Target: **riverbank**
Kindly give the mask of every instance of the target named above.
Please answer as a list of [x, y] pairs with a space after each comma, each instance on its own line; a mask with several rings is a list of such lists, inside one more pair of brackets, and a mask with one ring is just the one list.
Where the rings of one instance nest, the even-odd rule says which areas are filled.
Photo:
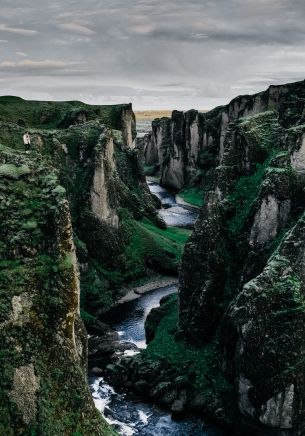
[[115, 303], [121, 304], [132, 301], [139, 298], [144, 294], [167, 286], [174, 285], [178, 285], [178, 278], [173, 276], [165, 277], [160, 276], [151, 279], [148, 283], [138, 286], [130, 288], [126, 287], [122, 288], [121, 292], [126, 294]]

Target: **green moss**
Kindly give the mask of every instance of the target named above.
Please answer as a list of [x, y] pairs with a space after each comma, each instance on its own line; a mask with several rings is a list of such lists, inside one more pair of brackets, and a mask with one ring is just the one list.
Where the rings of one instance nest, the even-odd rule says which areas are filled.
[[91, 314], [96, 314], [97, 310], [100, 315], [110, 309], [113, 303], [113, 295], [111, 291], [111, 285], [118, 287], [121, 283], [121, 281], [117, 281], [115, 276], [101, 266], [99, 262], [90, 259], [87, 271], [82, 274], [81, 285], [81, 297], [82, 319], [89, 324], [95, 317]]
[[263, 164], [257, 164], [256, 169], [253, 175], [248, 176], [244, 176], [239, 179], [236, 183], [234, 187], [233, 192], [229, 195], [228, 200], [230, 204], [234, 207], [236, 212], [234, 216], [228, 223], [228, 227], [233, 236], [240, 233], [244, 225], [246, 220], [250, 213], [252, 209], [253, 204], [256, 199], [267, 168], [269, 163], [271, 159], [269, 157], [268, 161]]
[[199, 154], [198, 161], [198, 165], [201, 170], [208, 170], [215, 165], [215, 150], [203, 149]]
[[[26, 230], [33, 230], [37, 228], [38, 227], [38, 223], [34, 220], [29, 220], [31, 221], [28, 221], [21, 226]], [[28, 209], [29, 213], [28, 211], [26, 214], [30, 214], [30, 211]]]
[[[157, 171], [157, 170], [156, 166], [152, 165], [144, 165], [144, 172], [145, 176], [151, 177], [155, 175]], [[158, 179], [159, 181], [159, 178]]]
[[65, 188], [59, 185], [51, 191], [55, 194], [59, 194], [64, 197], [66, 193], [66, 192]]
[[18, 179], [23, 176], [26, 175], [30, 174], [30, 169], [27, 165], [23, 165], [19, 166], [12, 164], [4, 164], [0, 165], [0, 176], [8, 177], [9, 178]]
[[240, 177], [235, 183], [231, 192], [227, 198], [228, 202], [235, 212], [232, 218], [228, 223], [228, 227], [233, 237], [240, 233], [252, 209], [253, 204], [259, 192], [267, 170], [273, 159], [277, 154], [279, 146], [279, 132], [278, 115], [272, 111], [267, 111], [244, 119], [240, 119], [235, 123], [241, 134], [256, 152], [257, 161], [252, 171], [249, 175]]
[[[92, 404], [82, 365], [75, 356], [73, 343], [72, 328], [77, 309], [76, 278], [73, 269], [73, 256], [70, 252], [69, 229], [69, 216], [62, 190], [58, 191], [54, 188], [59, 185], [54, 169], [44, 160], [33, 155], [29, 156], [7, 149], [1, 148], [1, 157], [9, 167], [21, 167], [31, 161], [31, 174], [23, 174], [22, 178], [11, 178], [0, 177], [0, 242], [0, 405], [0, 434], [44, 435], [71, 434], [114, 435], [113, 431], [108, 427]], [[25, 425], [20, 412], [10, 397], [15, 369], [33, 364], [40, 388], [37, 394], [37, 419], [31, 421], [31, 425]]]

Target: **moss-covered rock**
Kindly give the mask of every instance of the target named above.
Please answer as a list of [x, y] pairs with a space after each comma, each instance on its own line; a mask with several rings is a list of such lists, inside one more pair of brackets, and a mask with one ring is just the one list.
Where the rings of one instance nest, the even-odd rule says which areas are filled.
[[[208, 414], [217, 420], [217, 414], [224, 410], [225, 403], [229, 403], [232, 393], [232, 386], [226, 382], [219, 370], [217, 356], [219, 335], [215, 335], [209, 346], [200, 350], [190, 346], [183, 340], [177, 338], [177, 323], [178, 319], [177, 296], [173, 295], [164, 299], [161, 303], [161, 307], [153, 310], [148, 317], [145, 327], [147, 335], [148, 346], [142, 353], [134, 358], [122, 358], [117, 364], [107, 367], [107, 377], [117, 386], [134, 391], [146, 399], [169, 409], [173, 414], [178, 415], [189, 411]], [[218, 418], [223, 418], [223, 414]]]
[[[78, 241], [78, 247], [83, 246], [82, 259], [80, 264], [83, 314], [88, 322], [91, 315], [97, 315], [109, 309], [116, 297], [116, 293], [125, 281], [129, 281], [150, 275], [152, 270], [177, 271], [178, 258], [173, 261], [166, 254], [164, 263], [161, 255], [159, 262], [157, 243], [153, 244], [156, 253], [151, 256], [144, 254], [139, 260], [141, 267], [131, 271], [129, 258], [123, 253], [127, 252], [131, 259], [139, 256], [131, 251], [129, 244], [129, 230], [124, 220], [120, 220], [120, 209], [127, 209], [131, 215], [129, 221], [134, 221], [133, 228], [140, 229], [136, 222], [146, 217], [150, 220], [157, 231], [165, 224], [158, 219], [157, 210], [158, 204], [150, 193], [144, 177], [141, 152], [134, 147], [134, 117], [131, 106], [97, 107], [68, 102], [64, 104], [41, 102], [35, 107], [34, 103], [16, 99], [5, 98], [0, 101], [0, 116], [1, 120], [0, 138], [5, 144], [16, 150], [22, 149], [23, 125], [15, 124], [17, 113], [19, 118], [25, 116], [27, 128], [31, 136], [32, 152], [38, 151], [53, 165], [57, 168], [60, 181], [66, 192], [72, 216], [73, 229]], [[21, 177], [26, 168], [20, 168], [18, 175], [14, 168], [3, 167], [0, 171], [7, 177]], [[50, 121], [39, 122], [41, 110]], [[146, 236], [142, 231], [136, 233], [140, 238]], [[56, 110], [60, 112], [62, 118], [55, 117]]]
[[183, 256], [180, 278], [179, 301], [179, 336], [203, 350], [208, 348], [217, 334], [223, 347], [219, 372], [223, 371], [227, 380], [233, 384], [235, 393], [232, 398], [233, 409], [227, 408], [226, 414], [241, 422], [248, 431], [257, 434], [302, 435], [305, 421], [303, 407], [304, 395], [302, 357], [304, 351], [302, 321], [305, 311], [302, 303], [303, 281], [303, 231], [305, 203], [303, 106], [304, 108], [304, 82], [281, 87], [272, 87], [266, 92], [252, 96], [238, 97], [227, 106], [204, 115], [216, 127], [221, 112], [227, 114], [226, 120], [222, 115], [221, 127], [218, 131], [218, 141], [210, 140], [219, 150], [212, 169], [206, 171], [207, 191], [201, 213]]
[[244, 418], [255, 422], [258, 428], [265, 426], [278, 429], [278, 434], [284, 434], [289, 429], [292, 434], [298, 434], [303, 425], [305, 412], [303, 406], [304, 388], [304, 368], [303, 357], [305, 345], [304, 340], [304, 319], [305, 315], [304, 296], [304, 274], [303, 267], [305, 220], [303, 215], [297, 223], [285, 237], [278, 249], [268, 262], [262, 273], [244, 286], [242, 290], [230, 305], [226, 313], [223, 329], [223, 362], [225, 374], [236, 386], [239, 409]]
[[73, 240], [70, 213], [64, 190], [60, 185], [56, 172], [39, 153], [29, 155], [0, 145], [0, 167], [5, 168], [0, 177], [0, 350], [0, 433], [4, 435], [26, 434], [63, 435], [82, 434], [109, 435], [113, 434], [95, 408], [86, 381], [87, 344], [85, 331], [79, 315], [79, 276]]

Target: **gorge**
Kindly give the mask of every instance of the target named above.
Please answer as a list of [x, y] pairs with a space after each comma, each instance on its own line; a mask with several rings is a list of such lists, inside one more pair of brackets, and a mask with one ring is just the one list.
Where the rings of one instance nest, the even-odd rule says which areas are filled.
[[[305, 85], [303, 81], [271, 88], [255, 95], [238, 97], [228, 104], [207, 112], [173, 112], [172, 116], [154, 120], [151, 132], [137, 138], [136, 121], [131, 105], [92, 106], [77, 102], [32, 102], [13, 97], [0, 97], [0, 356], [0, 434], [11, 435], [112, 435], [117, 428], [122, 434], [147, 434], [300, 436], [305, 433], [304, 333], [305, 299], [304, 274], [305, 148]], [[130, 421], [110, 426], [94, 406], [87, 383], [88, 347], [87, 332], [89, 336], [89, 374], [94, 400], [106, 400], [116, 390], [119, 406], [107, 421], [119, 421], [118, 408], [131, 407], [127, 412], [138, 424], [130, 426]], [[164, 284], [151, 288], [156, 290], [121, 306], [117, 303], [131, 291], [158, 282]], [[33, 139], [30, 154], [22, 150], [21, 138], [27, 130]], [[118, 332], [135, 326], [138, 334], [119, 338]], [[143, 344], [143, 324], [148, 310], [152, 309], [145, 323], [147, 347]], [[123, 313], [128, 325], [115, 322], [115, 317]], [[140, 307], [140, 325], [134, 319]], [[97, 392], [104, 389], [107, 397], [101, 398]], [[173, 283], [165, 287], [164, 277]], [[203, 417], [213, 423], [206, 426]]]

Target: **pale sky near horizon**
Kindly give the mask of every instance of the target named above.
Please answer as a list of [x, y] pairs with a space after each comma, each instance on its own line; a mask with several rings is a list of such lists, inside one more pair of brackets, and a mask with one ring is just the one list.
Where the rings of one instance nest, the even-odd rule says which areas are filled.
[[85, 0], [66, 0], [49, 2], [45, 0], [0, 0], [0, 95], [17, 95], [24, 98], [48, 100], [81, 100], [88, 103], [105, 104], [132, 102], [135, 109], [208, 109], [227, 102], [239, 94], [253, 93], [265, 89], [271, 84], [278, 84], [305, 79], [305, 0], [299, 0]]

